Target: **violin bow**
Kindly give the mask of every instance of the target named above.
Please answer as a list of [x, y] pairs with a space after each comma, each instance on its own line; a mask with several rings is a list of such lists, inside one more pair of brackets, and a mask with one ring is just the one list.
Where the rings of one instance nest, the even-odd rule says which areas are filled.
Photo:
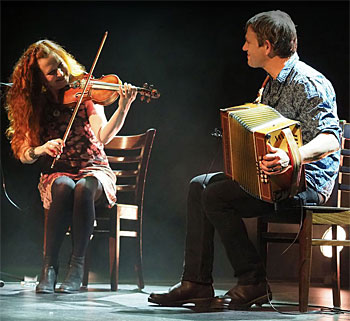
[[[102, 50], [104, 44], [108, 34], [107, 30], [103, 37], [100, 45], [95, 58], [92, 65], [85, 84], [81, 95], [74, 109], [70, 120], [63, 137], [63, 142], [65, 143], [68, 136], [73, 123], [80, 106], [91, 78], [98, 59]], [[51, 167], [52, 169], [54, 166], [56, 161], [60, 158], [60, 154], [54, 158]]]

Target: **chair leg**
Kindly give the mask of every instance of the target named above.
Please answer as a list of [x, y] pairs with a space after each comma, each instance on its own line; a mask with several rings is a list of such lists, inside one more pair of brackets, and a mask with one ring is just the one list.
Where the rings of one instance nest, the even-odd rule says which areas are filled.
[[116, 248], [117, 244], [116, 239], [115, 237], [110, 237], [109, 240], [109, 249], [110, 269], [110, 277], [111, 291], [117, 291], [118, 285], [118, 272], [116, 272]]
[[308, 304], [310, 283], [311, 268], [312, 254], [312, 211], [306, 211], [301, 230], [299, 238], [299, 312], [306, 312], [308, 308]]
[[265, 268], [267, 267], [267, 258], [268, 244], [264, 238], [263, 237], [263, 233], [266, 233], [268, 230], [268, 223], [263, 221], [263, 219], [262, 218], [258, 218], [257, 221], [257, 246]]
[[117, 213], [115, 219], [115, 224], [114, 235], [109, 238], [110, 270], [110, 276], [111, 290], [113, 291], [117, 291], [118, 289], [119, 277], [119, 264], [120, 242], [120, 215], [118, 205], [117, 206]]
[[[332, 257], [331, 262], [332, 268], [331, 266], [332, 272], [332, 286], [333, 302], [333, 306], [336, 307], [340, 308], [341, 304], [340, 291], [340, 254], [337, 250], [337, 246], [332, 246]], [[337, 225], [332, 225], [332, 239], [337, 239]]]
[[119, 234], [116, 238], [116, 243], [115, 254], [116, 252], [115, 259], [115, 291], [119, 290], [118, 289], [119, 279], [119, 263], [120, 245], [120, 239]]
[[139, 233], [138, 236], [136, 240], [137, 244], [137, 261], [135, 265], [135, 270], [137, 274], [138, 282], [138, 289], [141, 290], [144, 288], [143, 268], [142, 259], [142, 238]]

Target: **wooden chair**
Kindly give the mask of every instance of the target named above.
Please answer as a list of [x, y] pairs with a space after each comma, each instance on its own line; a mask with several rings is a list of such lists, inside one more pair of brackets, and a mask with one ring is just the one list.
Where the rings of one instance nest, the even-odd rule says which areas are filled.
[[[332, 260], [331, 258], [333, 303], [334, 307], [341, 307], [340, 290], [340, 255], [337, 250], [337, 246], [350, 246], [349, 231], [347, 240], [342, 241], [337, 239], [337, 226], [350, 226], [350, 182], [350, 123], [341, 122], [343, 133], [341, 155], [341, 163], [339, 175], [330, 200], [323, 206], [304, 206], [300, 209], [290, 210], [282, 212], [278, 211], [266, 217], [259, 217], [257, 223], [257, 244], [266, 267], [268, 243], [290, 243], [294, 241], [299, 244], [299, 311], [304, 312], [308, 310], [308, 304], [312, 257], [312, 246], [328, 245], [332, 246]], [[269, 223], [292, 224], [301, 224], [299, 233], [279, 233], [269, 231]], [[332, 228], [332, 240], [316, 239], [313, 235], [313, 227], [316, 225], [330, 225]]]
[[[156, 129], [149, 129], [143, 134], [131, 136], [116, 136], [104, 147], [110, 164], [117, 178], [117, 205], [112, 208], [105, 211], [96, 212], [96, 224], [93, 235], [108, 233], [109, 238], [110, 278], [111, 290], [116, 292], [118, 288], [119, 272], [119, 264], [120, 242], [120, 237], [130, 237], [135, 238], [136, 244], [136, 260], [135, 269], [138, 279], [138, 287], [140, 290], [144, 288], [144, 282], [142, 268], [142, 226], [143, 208], [144, 192], [148, 166], [154, 138], [156, 133]], [[89, 255], [87, 255], [84, 274], [83, 286], [87, 286], [88, 282], [89, 262]], [[121, 220], [127, 220], [134, 223], [128, 230], [121, 229]], [[127, 204], [120, 203], [121, 193], [126, 194]]]

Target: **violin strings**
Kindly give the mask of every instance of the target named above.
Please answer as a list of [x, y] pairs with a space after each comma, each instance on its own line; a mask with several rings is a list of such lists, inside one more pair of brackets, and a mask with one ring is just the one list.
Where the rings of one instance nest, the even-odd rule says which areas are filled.
[[[124, 91], [124, 85], [118, 84], [101, 82], [97, 81], [92, 81], [92, 87], [93, 89], [110, 90], [119, 90], [120, 86]], [[136, 87], [137, 91], [149, 91], [147, 90], [149, 89], [145, 88]]]

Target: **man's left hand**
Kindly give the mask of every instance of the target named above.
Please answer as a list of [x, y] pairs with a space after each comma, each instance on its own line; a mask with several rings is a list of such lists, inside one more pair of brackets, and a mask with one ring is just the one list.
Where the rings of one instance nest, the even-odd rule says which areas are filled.
[[288, 155], [284, 150], [277, 148], [274, 147], [268, 143], [267, 144], [267, 153], [259, 163], [261, 169], [265, 174], [270, 175], [276, 175], [281, 174], [287, 171], [289, 167], [290, 160]]

